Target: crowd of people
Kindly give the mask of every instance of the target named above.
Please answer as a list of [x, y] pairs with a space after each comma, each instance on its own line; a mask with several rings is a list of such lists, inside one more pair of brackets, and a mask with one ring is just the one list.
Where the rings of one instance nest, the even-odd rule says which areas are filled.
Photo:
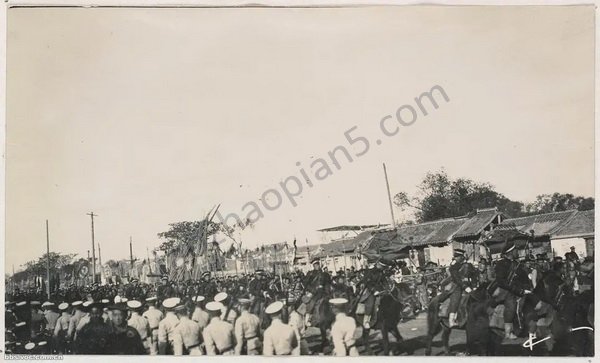
[[593, 258], [582, 259], [574, 252], [563, 257], [549, 258], [543, 254], [519, 259], [515, 245], [507, 244], [500, 260], [481, 259], [473, 265], [464, 251], [455, 249], [453, 262], [446, 268], [430, 263], [417, 268], [402, 261], [397, 262], [381, 259], [360, 270], [352, 268], [332, 273], [321, 267], [318, 260], [313, 260], [313, 269], [305, 274], [300, 271], [277, 274], [259, 270], [252, 273], [226, 277], [207, 272], [199, 280], [175, 282], [163, 277], [159, 284], [144, 284], [134, 279], [126, 284], [71, 286], [52, 292], [50, 298], [42, 291], [9, 291], [6, 295], [5, 317], [6, 327], [6, 353], [53, 354], [219, 355], [302, 355], [313, 354], [306, 340], [308, 327], [323, 326], [325, 315], [331, 316], [326, 326], [330, 351], [335, 356], [358, 356], [356, 332], [358, 328], [375, 330], [382, 319], [377, 317], [382, 295], [391, 294], [401, 301], [403, 319], [427, 310], [431, 298], [446, 299], [450, 326], [457, 326], [457, 311], [463, 297], [484, 283], [490, 286], [490, 293], [499, 305], [504, 303], [505, 339], [515, 339], [512, 323], [519, 297], [532, 293], [542, 276], [553, 273], [566, 282], [574, 294], [593, 290]]

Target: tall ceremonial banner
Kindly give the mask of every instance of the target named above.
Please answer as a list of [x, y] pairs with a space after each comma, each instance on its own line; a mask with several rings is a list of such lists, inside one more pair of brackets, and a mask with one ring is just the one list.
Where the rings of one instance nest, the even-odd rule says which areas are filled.
[[199, 278], [201, 272], [207, 270], [207, 264], [202, 257], [206, 255], [208, 235], [210, 234], [209, 228], [211, 224], [218, 207], [212, 209], [203, 220], [198, 222], [186, 222], [189, 234], [179, 235], [173, 246], [167, 253], [168, 278], [172, 281], [182, 281]]

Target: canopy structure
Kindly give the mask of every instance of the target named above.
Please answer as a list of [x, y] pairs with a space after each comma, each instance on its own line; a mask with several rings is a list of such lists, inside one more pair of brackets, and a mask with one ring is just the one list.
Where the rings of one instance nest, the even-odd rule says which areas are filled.
[[408, 250], [410, 247], [410, 243], [395, 230], [384, 230], [382, 231], [370, 231], [359, 234], [356, 239], [360, 245], [360, 251], [367, 259], [370, 262], [381, 260], [389, 262], [402, 258], [406, 258], [408, 255]]

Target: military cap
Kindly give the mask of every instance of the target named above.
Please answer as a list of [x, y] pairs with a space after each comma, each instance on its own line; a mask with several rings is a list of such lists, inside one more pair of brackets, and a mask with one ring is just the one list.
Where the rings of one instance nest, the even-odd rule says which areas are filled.
[[209, 277], [211, 276], [211, 272], [209, 271], [205, 271], [207, 272], [202, 273], [201, 277], [204, 278]]
[[334, 299], [330, 299], [329, 302], [332, 305], [342, 305], [348, 303], [348, 300], [344, 298], [332, 298]]
[[463, 256], [465, 256], [465, 250], [461, 249], [457, 249], [459, 248], [455, 249], [454, 250], [454, 257]]
[[221, 302], [227, 299], [228, 298], [228, 294], [225, 292], [221, 292], [217, 294], [216, 294], [214, 298], [214, 301], [219, 302]]
[[110, 300], [108, 299], [102, 299], [101, 302], [103, 304], [109, 304], [110, 302]]
[[153, 302], [157, 300], [157, 297], [155, 296], [151, 296], [153, 297], [149, 297], [144, 300], [147, 302]]
[[238, 301], [240, 305], [244, 306], [248, 306], [252, 301], [251, 299], [247, 298], [239, 298]]
[[17, 307], [22, 307], [26, 305], [28, 303], [25, 301], [22, 301], [18, 302], [14, 305]]
[[315, 257], [311, 259], [311, 264], [320, 263], [320, 259], [319, 257]]
[[140, 309], [138, 308], [142, 307], [142, 303], [136, 300], [129, 300], [131, 301], [127, 301], [126, 305], [131, 309], [135, 310], [136, 309]]
[[31, 301], [30, 304], [30, 306], [39, 306], [41, 305], [40, 301], [34, 300], [36, 301]]
[[58, 309], [62, 311], [66, 310], [69, 306], [69, 303], [65, 302], [62, 303], [58, 305]]
[[47, 308], [51, 307], [55, 305], [53, 302], [47, 301], [45, 302], [40, 306], [43, 308]]
[[164, 275], [166, 276], [162, 276], [161, 280], [168, 280], [168, 276]]
[[28, 342], [30, 343], [25, 344], [24, 348], [27, 350], [33, 350], [35, 348], [36, 344], [32, 342]]
[[199, 303], [205, 300], [205, 298], [206, 297], [198, 295], [200, 296], [196, 296], [192, 298], [192, 301], [196, 303]]
[[108, 310], [112, 310], [127, 311], [127, 306], [125, 303], [121, 302], [119, 303], [115, 303], [108, 307]]
[[24, 327], [26, 324], [26, 322], [24, 321], [19, 322], [15, 323], [15, 327], [18, 328]]
[[176, 297], [166, 298], [162, 303], [163, 307], [164, 307], [167, 309], [172, 309], [179, 305], [181, 301], [180, 298]]
[[93, 300], [88, 300], [84, 302], [80, 305], [85, 308], [89, 308], [94, 302]]
[[72, 306], [77, 308], [81, 306], [83, 303], [82, 301], [78, 300], [79, 301], [75, 301], [71, 304]]
[[132, 278], [134, 279], [131, 279], [132, 284], [133, 282], [137, 282], [140, 281], [136, 278]]
[[45, 346], [47, 345], [47, 341], [39, 341], [37, 345], [41, 347]]
[[213, 301], [206, 304], [206, 309], [209, 311], [214, 312], [221, 311], [224, 306], [222, 303], [215, 301]]
[[284, 305], [281, 301], [276, 301], [272, 303], [265, 309], [265, 313], [269, 315], [275, 314], [281, 311]]

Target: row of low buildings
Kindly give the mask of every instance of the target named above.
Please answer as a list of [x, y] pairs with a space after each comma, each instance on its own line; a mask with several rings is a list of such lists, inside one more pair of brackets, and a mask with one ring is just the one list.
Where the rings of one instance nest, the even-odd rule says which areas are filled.
[[390, 260], [405, 260], [409, 266], [422, 266], [430, 261], [443, 266], [451, 262], [454, 249], [459, 248], [465, 250], [470, 260], [476, 262], [482, 257], [498, 259], [507, 240], [515, 241], [520, 250], [521, 255], [529, 254], [534, 256], [544, 252], [548, 257], [557, 256], [564, 256], [573, 246], [581, 258], [594, 255], [594, 210], [580, 211], [572, 210], [512, 218], [494, 208], [476, 210], [468, 215], [423, 223], [402, 225], [395, 228], [387, 225], [339, 226], [319, 230], [329, 242], [323, 244], [298, 247], [296, 251], [294, 267], [304, 270], [310, 269], [310, 259], [319, 258], [323, 266], [332, 271], [354, 267], [358, 269], [381, 257]]

